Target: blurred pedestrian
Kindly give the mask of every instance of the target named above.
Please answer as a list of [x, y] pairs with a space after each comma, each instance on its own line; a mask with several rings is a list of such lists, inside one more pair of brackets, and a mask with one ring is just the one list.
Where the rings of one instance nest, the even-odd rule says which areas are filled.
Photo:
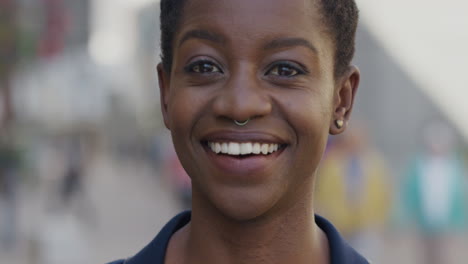
[[12, 95], [11, 86], [12, 86], [11, 82], [14, 70], [18, 60], [18, 35], [17, 10], [16, 1], [12, 0], [1, 0], [0, 3], [0, 130], [8, 130], [7, 125], [8, 127], [13, 117], [13, 111], [11, 93]]
[[44, 29], [41, 34], [41, 38], [39, 43], [38, 52], [39, 56], [43, 58], [51, 58], [62, 53], [65, 47], [65, 39], [67, 31], [68, 23], [67, 12], [66, 7], [63, 0], [42, 0], [45, 11], [45, 20]]
[[4, 134], [0, 133], [0, 249], [2, 248], [9, 249], [15, 246], [17, 227], [17, 211], [16, 213], [17, 205], [16, 196], [18, 184], [17, 172], [19, 165], [19, 155], [11, 140], [11, 138]]
[[379, 254], [382, 234], [389, 219], [391, 208], [390, 196], [391, 192], [385, 161], [379, 152], [372, 147], [363, 125], [355, 122], [353, 127], [347, 133], [333, 139], [319, 171], [320, 177], [318, 178], [315, 205], [318, 209], [318, 212], [331, 219], [351, 244], [375, 260]]
[[61, 201], [68, 207], [73, 197], [83, 191], [84, 164], [83, 163], [83, 143], [79, 137], [73, 137], [66, 142], [65, 151], [66, 162], [65, 166], [64, 175], [61, 187]]
[[13, 0], [1, 0], [0, 3], [0, 246], [9, 248], [13, 246], [16, 238], [16, 194], [16, 181], [15, 170], [17, 165], [16, 152], [13, 143], [12, 129], [13, 113], [12, 99], [11, 97], [12, 81], [14, 70], [18, 60], [18, 54], [17, 49], [18, 43], [17, 8], [17, 3]]
[[83, 219], [88, 224], [92, 226], [96, 225], [96, 211], [93, 203], [86, 189], [85, 181], [86, 175], [86, 160], [90, 158], [86, 154], [86, 147], [85, 138], [81, 135], [71, 135], [65, 140], [64, 149], [65, 165], [59, 191], [60, 203], [64, 212], [67, 213], [67, 210], [72, 209], [76, 210], [77, 217]]
[[413, 158], [403, 181], [403, 201], [406, 214], [414, 223], [421, 235], [425, 264], [434, 264], [445, 263], [443, 247], [444, 241], [467, 225], [466, 210], [466, 177], [461, 158], [457, 153], [454, 133], [448, 125], [442, 122], [432, 122], [424, 129], [423, 134], [424, 150]]

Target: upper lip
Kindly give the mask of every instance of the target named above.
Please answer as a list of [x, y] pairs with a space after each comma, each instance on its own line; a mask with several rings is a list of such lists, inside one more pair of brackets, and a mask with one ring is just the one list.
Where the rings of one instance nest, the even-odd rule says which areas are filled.
[[247, 142], [263, 143], [278, 144], [286, 144], [288, 143], [285, 139], [278, 135], [262, 131], [246, 131], [224, 130], [215, 130], [217, 131], [212, 131], [205, 134], [201, 137], [201, 141], [212, 142], [240, 142], [238, 143]]

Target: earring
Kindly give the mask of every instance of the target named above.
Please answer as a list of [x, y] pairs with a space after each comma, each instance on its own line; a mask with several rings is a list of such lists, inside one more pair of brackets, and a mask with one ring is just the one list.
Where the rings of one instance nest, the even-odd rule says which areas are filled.
[[341, 129], [344, 125], [344, 121], [340, 119], [336, 120], [335, 119], [335, 124], [338, 129]]

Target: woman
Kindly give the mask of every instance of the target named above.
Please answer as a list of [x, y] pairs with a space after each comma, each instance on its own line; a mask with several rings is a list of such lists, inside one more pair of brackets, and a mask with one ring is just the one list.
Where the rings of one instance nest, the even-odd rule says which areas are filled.
[[328, 221], [313, 214], [313, 192], [316, 172], [329, 135], [342, 133], [347, 125], [359, 81], [359, 71], [350, 64], [354, 51], [354, 38], [357, 22], [357, 9], [353, 0], [161, 0], [162, 62], [158, 67], [162, 109], [165, 125], [171, 132], [176, 151], [183, 166], [192, 179], [192, 212], [185, 212], [172, 219], [149, 245], [130, 259], [113, 262], [131, 264], [154, 263], [369, 263], [347, 245]]

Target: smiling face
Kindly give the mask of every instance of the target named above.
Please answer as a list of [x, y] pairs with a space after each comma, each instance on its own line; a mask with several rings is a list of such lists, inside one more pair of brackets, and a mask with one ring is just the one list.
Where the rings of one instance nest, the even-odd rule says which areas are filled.
[[[166, 73], [159, 64], [162, 107], [166, 126], [170, 129], [177, 153], [184, 167], [192, 179], [194, 210], [199, 206], [216, 210], [222, 214], [238, 220], [248, 220], [276, 211], [285, 210], [293, 204], [311, 197], [316, 169], [322, 156], [329, 132], [338, 133], [343, 130], [333, 126], [335, 119], [348, 119], [359, 75], [356, 70], [349, 71], [340, 79], [334, 79], [334, 44], [321, 23], [319, 10], [315, 1], [291, 0], [188, 0], [173, 43], [173, 57], [171, 73]], [[236, 124], [233, 120], [248, 121], [245, 125]]]

